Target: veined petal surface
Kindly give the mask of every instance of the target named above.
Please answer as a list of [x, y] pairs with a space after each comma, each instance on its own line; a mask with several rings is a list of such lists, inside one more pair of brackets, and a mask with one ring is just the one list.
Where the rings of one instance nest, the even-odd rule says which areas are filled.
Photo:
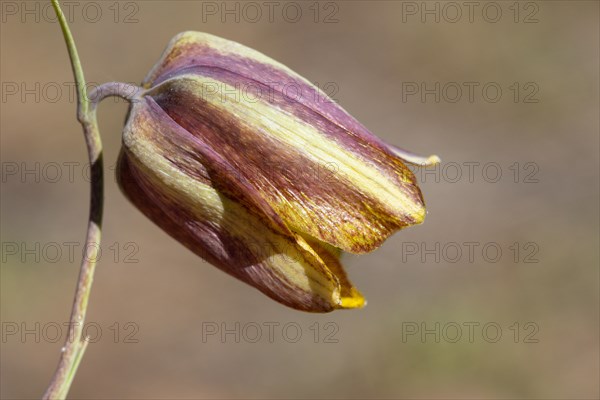
[[[412, 173], [391, 149], [315, 86], [283, 65], [243, 45], [207, 34], [195, 32], [184, 32], [173, 39], [160, 60], [143, 83], [147, 94], [173, 121], [213, 150], [217, 159], [226, 161], [230, 171], [220, 182], [225, 187], [253, 187], [253, 199], [260, 203], [251, 207], [263, 209], [268, 205], [290, 231], [304, 233], [318, 240], [350, 252], [361, 253], [373, 250], [398, 229], [423, 222], [425, 214], [423, 198]], [[284, 235], [288, 229], [280, 227]]]
[[141, 211], [170, 235], [200, 256], [226, 272], [255, 287], [272, 298], [291, 307], [305, 311], [325, 312], [340, 308], [354, 308], [363, 306], [364, 300], [348, 280], [334, 252], [329, 251], [316, 240], [311, 243], [302, 236], [287, 229], [272, 208], [262, 200], [255, 191], [236, 179], [226, 161], [213, 152], [200, 137], [191, 134], [169, 117], [151, 97], [145, 97], [132, 105], [123, 137], [124, 147], [120, 157], [117, 173], [120, 187], [126, 195]]

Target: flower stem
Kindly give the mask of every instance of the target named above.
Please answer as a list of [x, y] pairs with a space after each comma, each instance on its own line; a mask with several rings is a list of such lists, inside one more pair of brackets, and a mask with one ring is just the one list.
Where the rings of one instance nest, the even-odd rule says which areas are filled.
[[118, 82], [109, 82], [100, 85], [91, 91], [89, 95], [90, 109], [95, 110], [99, 102], [108, 97], [119, 97], [129, 101], [131, 103], [138, 101], [143, 93], [145, 89], [134, 85]]
[[96, 118], [95, 106], [90, 107], [90, 101], [87, 95], [86, 83], [76, 47], [65, 17], [57, 0], [51, 0], [64, 36], [69, 54], [77, 88], [77, 119], [82, 125], [91, 167], [91, 190], [90, 209], [86, 240], [86, 250], [81, 262], [80, 271], [70, 318], [70, 329], [64, 346], [61, 350], [61, 354], [58, 366], [46, 391], [42, 399], [65, 399], [88, 343], [88, 339], [82, 337], [84, 323], [95, 270], [101, 236], [101, 225], [103, 210], [103, 176], [102, 145]]

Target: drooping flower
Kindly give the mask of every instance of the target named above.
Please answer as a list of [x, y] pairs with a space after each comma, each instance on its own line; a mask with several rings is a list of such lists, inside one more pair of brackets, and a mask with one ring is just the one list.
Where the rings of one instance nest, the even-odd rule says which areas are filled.
[[117, 173], [122, 191], [141, 211], [170, 235], [200, 256], [224, 271], [253, 286], [272, 298], [291, 307], [307, 311], [324, 312], [340, 308], [355, 308], [364, 306], [364, 298], [350, 282], [340, 262], [340, 252], [364, 253], [374, 250], [396, 230], [422, 222], [425, 216], [424, 201], [414, 176], [402, 161], [421, 164], [436, 163], [437, 157], [423, 158], [385, 144], [315, 86], [283, 65], [243, 45], [204, 33], [184, 32], [173, 38], [159, 61], [143, 82], [144, 89], [132, 104], [123, 136], [123, 145]]

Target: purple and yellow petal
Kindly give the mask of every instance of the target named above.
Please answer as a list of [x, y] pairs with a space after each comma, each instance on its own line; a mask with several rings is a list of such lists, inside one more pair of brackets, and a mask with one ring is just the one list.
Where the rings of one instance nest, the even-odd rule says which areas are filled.
[[338, 308], [358, 307], [359, 303], [348, 303], [345, 289], [327, 263], [302, 237], [294, 233], [282, 234], [275, 221], [252, 202], [240, 201], [239, 197], [232, 199], [215, 188], [213, 182], [220, 177], [213, 175], [214, 164], [206, 168], [207, 160], [198, 151], [199, 142], [185, 132], [148, 99], [133, 106], [123, 137], [124, 147], [118, 169], [120, 186], [127, 196], [139, 209], [168, 233], [200, 256], [237, 278], [250, 284], [276, 300], [291, 307], [307, 311], [325, 312]]

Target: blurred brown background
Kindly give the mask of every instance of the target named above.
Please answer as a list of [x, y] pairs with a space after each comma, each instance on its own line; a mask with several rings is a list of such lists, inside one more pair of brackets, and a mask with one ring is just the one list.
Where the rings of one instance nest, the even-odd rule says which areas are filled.
[[[599, 211], [599, 3], [594, 1], [475, 2], [471, 13], [465, 3], [372, 1], [267, 3], [178, 1], [72, 2], [65, 9], [90, 83], [110, 81], [140, 82], [174, 34], [184, 30], [205, 31], [243, 43], [282, 62], [325, 89], [354, 116], [386, 141], [423, 154], [439, 153], [445, 163], [425, 174], [417, 172], [429, 209], [426, 224], [397, 233], [380, 250], [365, 256], [343, 256], [351, 277], [370, 302], [363, 310], [314, 315], [289, 310], [200, 260], [145, 219], [120, 193], [111, 174], [120, 147], [120, 132], [128, 105], [112, 98], [100, 105], [99, 118], [108, 173], [102, 255], [91, 298], [88, 334], [97, 339], [89, 347], [71, 391], [70, 398], [598, 398], [599, 394]], [[1, 394], [2, 398], [39, 398], [55, 368], [67, 328], [57, 329], [69, 316], [87, 218], [88, 190], [85, 147], [75, 115], [73, 80], [63, 39], [48, 2], [1, 2], [1, 147], [2, 169], [1, 218]], [[435, 91], [424, 97], [407, 91], [415, 88]], [[456, 100], [456, 87], [462, 88], [462, 98]]]

